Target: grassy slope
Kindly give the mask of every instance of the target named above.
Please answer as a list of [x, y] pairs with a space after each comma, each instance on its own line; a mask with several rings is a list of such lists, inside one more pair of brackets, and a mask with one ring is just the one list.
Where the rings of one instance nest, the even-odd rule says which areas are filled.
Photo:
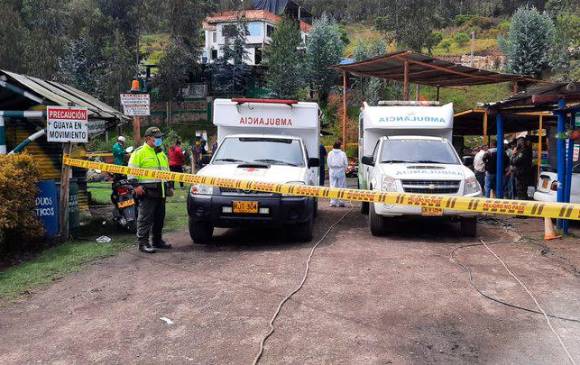
[[[36, 288], [50, 283], [62, 277], [68, 273], [79, 271], [86, 264], [107, 257], [112, 256], [125, 249], [134, 247], [135, 237], [131, 234], [123, 233], [114, 229], [110, 224], [105, 226], [93, 221], [91, 225], [81, 228], [79, 235], [84, 237], [43, 251], [39, 256], [23, 264], [9, 268], [0, 274], [0, 299], [14, 299]], [[171, 231], [187, 227], [186, 199], [188, 190], [178, 188], [174, 197], [169, 198], [167, 202], [167, 212], [165, 226], [165, 231]], [[91, 183], [89, 188], [95, 202], [101, 204], [110, 204], [110, 183]], [[101, 235], [107, 235], [112, 238], [112, 242], [105, 244], [96, 243], [95, 239]]]

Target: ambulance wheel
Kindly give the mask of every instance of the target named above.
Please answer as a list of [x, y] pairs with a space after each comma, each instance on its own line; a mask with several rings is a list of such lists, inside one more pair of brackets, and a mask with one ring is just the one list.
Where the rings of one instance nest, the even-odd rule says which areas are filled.
[[370, 214], [369, 213], [369, 202], [362, 202], [361, 205], [361, 214], [366, 215]]
[[465, 236], [472, 237], [476, 237], [477, 235], [477, 218], [475, 217], [462, 217], [460, 223], [460, 230], [462, 235]]
[[190, 236], [192, 240], [195, 244], [207, 244], [211, 242], [213, 234], [214, 227], [210, 223], [204, 222], [195, 221], [189, 218], [189, 230]]
[[385, 219], [381, 216], [376, 213], [375, 208], [375, 204], [370, 202], [369, 207], [369, 216], [368, 220], [371, 233], [374, 236], [383, 236], [386, 232]]
[[292, 234], [295, 240], [301, 242], [307, 242], [311, 241], [313, 237], [314, 218], [312, 215], [306, 222], [298, 224], [295, 226], [290, 228], [293, 232]]

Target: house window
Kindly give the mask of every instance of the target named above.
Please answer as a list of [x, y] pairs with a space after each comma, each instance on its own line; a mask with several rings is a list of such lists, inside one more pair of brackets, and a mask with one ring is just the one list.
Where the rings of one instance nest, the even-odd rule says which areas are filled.
[[266, 33], [267, 31], [267, 37], [272, 37], [272, 35], [275, 29], [273, 25], [267, 24]]
[[212, 49], [211, 52], [211, 60], [216, 60], [218, 57], [218, 50], [216, 49]]
[[256, 37], [261, 37], [263, 34], [263, 23], [257, 22], [251, 22], [247, 24], [247, 27], [249, 36]]
[[237, 26], [232, 24], [228, 25], [224, 25], [222, 29], [222, 35], [227, 38], [236, 36], [237, 32], [238, 34]]
[[212, 39], [213, 43], [216, 43], [217, 41], [217, 31], [211, 32], [212, 34]]
[[254, 63], [256, 65], [260, 65], [262, 62], [262, 49], [260, 48], [255, 48]]

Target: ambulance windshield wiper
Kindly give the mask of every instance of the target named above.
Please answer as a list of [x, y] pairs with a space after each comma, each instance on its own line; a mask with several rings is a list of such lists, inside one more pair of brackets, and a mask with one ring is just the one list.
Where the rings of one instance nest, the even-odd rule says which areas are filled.
[[228, 158], [219, 158], [221, 159], [216, 159], [215, 162], [225, 162], [240, 163], [244, 163], [242, 164], [248, 163], [247, 161], [239, 160], [240, 159]]
[[385, 160], [381, 161], [381, 163], [414, 163], [414, 161], [398, 160]]
[[420, 163], [426, 163], [441, 164], [445, 164], [444, 162], [431, 160], [420, 160], [415, 162]]
[[297, 164], [285, 161], [273, 159], [258, 159], [254, 161], [257, 162], [262, 162], [270, 164], [283, 165], [294, 166], [298, 166]]

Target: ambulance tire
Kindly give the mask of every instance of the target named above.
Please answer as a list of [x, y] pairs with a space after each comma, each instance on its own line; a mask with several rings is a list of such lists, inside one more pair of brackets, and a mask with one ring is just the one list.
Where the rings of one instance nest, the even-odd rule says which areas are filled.
[[460, 229], [461, 233], [463, 236], [472, 237], [476, 237], [477, 235], [477, 217], [463, 217], [460, 221]]
[[294, 239], [299, 242], [309, 242], [313, 239], [314, 217], [312, 216], [305, 222], [301, 223], [289, 228], [291, 231]]
[[195, 244], [207, 244], [211, 243], [213, 234], [214, 228], [211, 224], [207, 222], [203, 222], [195, 221], [189, 218], [189, 230], [190, 236], [192, 240]]
[[374, 203], [370, 203], [369, 206], [369, 219], [368, 217], [369, 227], [372, 235], [379, 237], [385, 235], [386, 231], [386, 223], [384, 217], [377, 214], [375, 210]]
[[314, 198], [313, 209], [313, 217], [316, 219], [318, 216], [318, 199], [316, 198]]
[[[361, 205], [361, 210], [360, 210], [362, 215], [368, 215], [369, 213], [369, 202], [362, 202]], [[357, 179], [357, 189], [361, 190], [360, 182], [361, 181]]]
[[370, 203], [368, 202], [362, 202], [361, 205], [361, 214], [366, 215], [370, 214], [369, 213], [369, 207]]

